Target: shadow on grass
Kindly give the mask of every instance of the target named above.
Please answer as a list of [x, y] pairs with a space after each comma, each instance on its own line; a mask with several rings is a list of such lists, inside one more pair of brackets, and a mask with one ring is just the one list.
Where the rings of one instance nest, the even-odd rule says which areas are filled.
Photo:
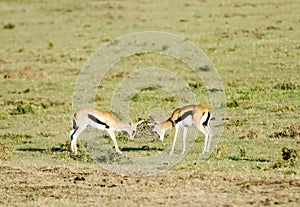
[[68, 151], [68, 149], [59, 147], [52, 147], [51, 149], [39, 148], [21, 148], [17, 149], [17, 151], [30, 152], [38, 152], [42, 153], [47, 152], [61, 152]]
[[20, 148], [18, 149], [17, 150], [17, 151], [21, 151], [32, 152], [45, 152], [46, 150], [47, 149], [39, 148]]
[[141, 147], [124, 147], [120, 150], [125, 152], [128, 151], [126, 152], [133, 151], [162, 151], [165, 149], [154, 147], [150, 147], [145, 145]]
[[244, 161], [259, 162], [270, 162], [270, 160], [261, 158], [246, 158], [233, 156], [229, 156], [228, 158], [229, 160], [238, 161]]

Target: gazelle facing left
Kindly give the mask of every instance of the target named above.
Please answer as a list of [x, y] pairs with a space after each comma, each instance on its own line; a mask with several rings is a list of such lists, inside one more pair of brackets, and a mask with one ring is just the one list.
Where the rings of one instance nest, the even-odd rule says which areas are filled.
[[199, 105], [188, 105], [181, 108], [176, 109], [172, 114], [170, 118], [165, 121], [158, 123], [153, 124], [149, 124], [155, 134], [159, 136], [161, 141], [163, 141], [165, 133], [168, 129], [175, 127], [175, 133], [172, 148], [169, 154], [173, 154], [178, 133], [179, 128], [183, 126], [183, 147], [182, 154], [184, 154], [186, 149], [186, 142], [187, 128], [190, 126], [196, 126], [198, 130], [199, 130], [205, 135], [205, 139], [204, 148], [202, 154], [210, 150], [210, 144], [212, 136], [212, 131], [209, 126], [209, 124], [211, 117], [211, 113], [209, 108], [205, 106]]
[[100, 110], [94, 109], [82, 109], [74, 114], [73, 119], [73, 128], [70, 132], [71, 142], [71, 149], [76, 155], [77, 151], [77, 147], [76, 142], [79, 135], [89, 126], [102, 130], [107, 131], [113, 142], [115, 147], [116, 152], [122, 153], [119, 148], [116, 139], [114, 132], [116, 131], [120, 132], [125, 130], [129, 135], [131, 140], [133, 140], [137, 130], [137, 126], [145, 121], [142, 120], [137, 123], [127, 122], [121, 122], [115, 115], [110, 112], [105, 112]]

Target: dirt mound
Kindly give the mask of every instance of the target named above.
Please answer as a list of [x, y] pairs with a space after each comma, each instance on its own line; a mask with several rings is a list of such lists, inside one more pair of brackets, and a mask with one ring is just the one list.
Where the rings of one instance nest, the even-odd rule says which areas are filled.
[[300, 138], [300, 123], [296, 124], [290, 126], [283, 130], [279, 132], [275, 132], [275, 133], [269, 136], [272, 138]]

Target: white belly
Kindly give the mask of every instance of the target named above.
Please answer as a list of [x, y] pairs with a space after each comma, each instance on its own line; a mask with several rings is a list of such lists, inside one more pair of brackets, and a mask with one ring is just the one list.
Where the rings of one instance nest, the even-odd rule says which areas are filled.
[[185, 119], [181, 121], [181, 126], [187, 127], [195, 125], [193, 123], [192, 116], [190, 115], [191, 116], [187, 116]]
[[95, 123], [97, 122], [89, 121], [89, 125], [94, 128], [101, 130], [105, 130], [106, 128], [106, 126], [101, 124]]

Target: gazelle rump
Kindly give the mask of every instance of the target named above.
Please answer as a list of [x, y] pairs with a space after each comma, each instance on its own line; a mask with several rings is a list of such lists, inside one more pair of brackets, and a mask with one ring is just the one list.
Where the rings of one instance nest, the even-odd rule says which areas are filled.
[[193, 126], [197, 127], [197, 129], [201, 131], [205, 136], [205, 141], [203, 150], [202, 154], [210, 150], [210, 144], [212, 136], [212, 131], [209, 126], [209, 124], [211, 117], [211, 113], [209, 108], [205, 106], [201, 105], [188, 105], [181, 108], [177, 108], [172, 114], [170, 118], [162, 122], [153, 124], [149, 124], [155, 134], [159, 136], [160, 140], [163, 141], [165, 133], [168, 129], [175, 128], [175, 133], [171, 151], [170, 150], [170, 154], [173, 154], [178, 133], [179, 128], [183, 126], [183, 145], [182, 154], [184, 154], [186, 149], [186, 139], [187, 131], [188, 127]]
[[114, 131], [122, 132], [120, 131], [126, 131], [129, 135], [130, 139], [133, 140], [137, 130], [137, 126], [145, 121], [142, 120], [137, 123], [127, 122], [122, 122], [112, 113], [99, 110], [95, 109], [83, 109], [73, 114], [73, 128], [70, 132], [71, 144], [71, 149], [76, 155], [77, 151], [77, 147], [76, 143], [77, 139], [82, 132], [89, 126], [96, 128], [100, 130], [103, 130], [107, 132], [111, 138], [114, 144], [116, 152], [122, 153], [119, 148], [116, 139]]

